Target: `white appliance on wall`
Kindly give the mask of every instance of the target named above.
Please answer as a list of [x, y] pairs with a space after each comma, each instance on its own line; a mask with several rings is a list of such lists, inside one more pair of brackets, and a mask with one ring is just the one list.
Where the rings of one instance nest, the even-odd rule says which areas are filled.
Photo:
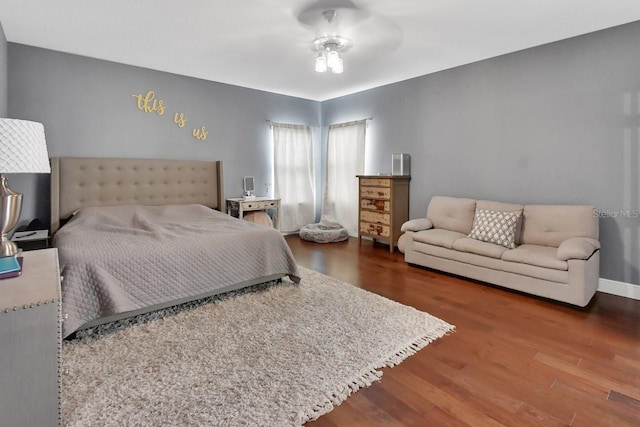
[[405, 153], [392, 153], [392, 175], [397, 175], [410, 176], [410, 155]]

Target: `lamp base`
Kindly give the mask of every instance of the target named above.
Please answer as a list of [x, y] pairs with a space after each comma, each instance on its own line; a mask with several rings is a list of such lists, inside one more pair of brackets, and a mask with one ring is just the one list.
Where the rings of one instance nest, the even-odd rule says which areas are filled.
[[6, 235], [3, 235], [0, 239], [0, 257], [5, 257], [14, 256], [18, 255], [19, 251], [15, 243], [8, 239]]
[[7, 234], [15, 227], [19, 219], [22, 203], [22, 194], [15, 192], [8, 187], [6, 177], [0, 173], [0, 257], [15, 256], [18, 252], [17, 246], [7, 238]]

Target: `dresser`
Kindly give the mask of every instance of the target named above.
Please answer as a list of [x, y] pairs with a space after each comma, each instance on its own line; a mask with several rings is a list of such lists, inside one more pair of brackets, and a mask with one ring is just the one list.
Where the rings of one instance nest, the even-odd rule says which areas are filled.
[[60, 388], [59, 384], [60, 376], [61, 327], [60, 304], [60, 279], [57, 249], [53, 248], [22, 252], [23, 262], [22, 276], [0, 280], [0, 424], [4, 427], [45, 426], [57, 426], [61, 423], [59, 418]]
[[410, 176], [357, 175], [359, 182], [359, 215], [358, 234], [360, 244], [363, 236], [370, 237], [375, 241], [380, 240], [389, 243], [391, 253], [393, 252], [398, 239], [401, 233], [400, 229], [403, 223], [409, 219], [409, 188]]

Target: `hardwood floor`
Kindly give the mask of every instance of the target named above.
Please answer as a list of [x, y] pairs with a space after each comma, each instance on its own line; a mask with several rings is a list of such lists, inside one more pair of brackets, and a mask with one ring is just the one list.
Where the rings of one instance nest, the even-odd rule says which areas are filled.
[[342, 426], [640, 426], [640, 302], [599, 292], [585, 310], [409, 265], [400, 253], [389, 253], [387, 246], [365, 241], [359, 247], [357, 239], [324, 245], [302, 241], [296, 236], [288, 236], [287, 240], [299, 264], [434, 315], [456, 326], [456, 332], [436, 341], [394, 368], [385, 368], [382, 380], [353, 395], [333, 411], [308, 425], [313, 427]]

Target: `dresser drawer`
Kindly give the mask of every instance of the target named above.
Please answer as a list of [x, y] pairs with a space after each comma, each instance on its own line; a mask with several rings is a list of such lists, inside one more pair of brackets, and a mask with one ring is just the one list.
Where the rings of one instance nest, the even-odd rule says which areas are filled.
[[370, 223], [362, 222], [360, 224], [360, 232], [363, 234], [367, 234], [384, 237], [390, 237], [390, 227], [386, 225]]
[[371, 198], [378, 199], [383, 199], [390, 200], [391, 188], [375, 187], [368, 187], [362, 186], [360, 190], [361, 194], [361, 197]]
[[278, 201], [257, 201], [253, 202], [243, 202], [243, 210], [261, 210], [270, 208], [274, 208], [278, 205]]
[[362, 186], [386, 187], [390, 187], [391, 181], [390, 179], [378, 178], [362, 178], [360, 182]]
[[373, 199], [366, 199], [362, 198], [360, 203], [361, 209], [366, 209], [378, 211], [389, 212], [391, 211], [391, 204], [389, 200]]
[[360, 220], [362, 221], [387, 225], [391, 225], [391, 216], [389, 213], [385, 213], [370, 211], [361, 211], [360, 216]]

